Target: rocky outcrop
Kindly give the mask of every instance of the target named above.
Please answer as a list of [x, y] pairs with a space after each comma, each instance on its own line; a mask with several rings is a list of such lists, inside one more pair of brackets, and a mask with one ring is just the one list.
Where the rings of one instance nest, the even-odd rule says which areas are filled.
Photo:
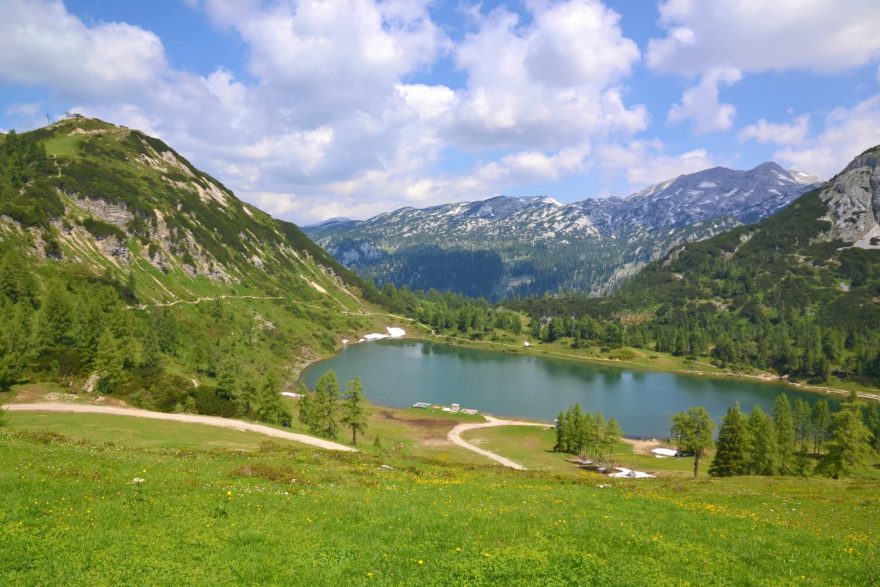
[[880, 148], [874, 148], [857, 157], [845, 170], [830, 181], [819, 195], [828, 208], [828, 213], [823, 219], [831, 222], [830, 239], [840, 240], [856, 247], [870, 249], [880, 249]]
[[96, 219], [118, 227], [125, 230], [127, 224], [135, 217], [124, 204], [115, 204], [99, 198], [82, 198], [75, 194], [67, 194], [67, 196], [75, 206], [90, 216]]

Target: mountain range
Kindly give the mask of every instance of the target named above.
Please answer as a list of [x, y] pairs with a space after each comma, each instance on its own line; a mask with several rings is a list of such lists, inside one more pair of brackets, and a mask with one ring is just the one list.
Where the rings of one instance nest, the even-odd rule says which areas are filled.
[[403, 208], [362, 221], [335, 219], [303, 228], [306, 233], [348, 267], [381, 283], [389, 282], [418, 289], [448, 290], [498, 299], [512, 295], [576, 290], [605, 293], [651, 261], [661, 258], [677, 245], [704, 239], [742, 224], [751, 224], [776, 213], [819, 182], [817, 177], [768, 162], [745, 172], [719, 167], [677, 177], [626, 197], [592, 198], [564, 205], [548, 197], [496, 197], [481, 201], [446, 204], [423, 209]]

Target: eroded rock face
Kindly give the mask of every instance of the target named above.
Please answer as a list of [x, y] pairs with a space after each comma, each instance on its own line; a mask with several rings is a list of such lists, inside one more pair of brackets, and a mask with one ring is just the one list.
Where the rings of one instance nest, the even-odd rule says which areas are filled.
[[124, 204], [115, 204], [99, 198], [94, 199], [86, 198], [81, 198], [74, 194], [67, 194], [75, 204], [75, 205], [85, 211], [93, 217], [104, 222], [114, 225], [124, 230], [127, 224], [135, 217]]
[[880, 249], [880, 149], [873, 149], [856, 158], [845, 170], [829, 182], [819, 196], [828, 208], [828, 213], [823, 219], [832, 222], [830, 239], [838, 239], [857, 247], [864, 248]]

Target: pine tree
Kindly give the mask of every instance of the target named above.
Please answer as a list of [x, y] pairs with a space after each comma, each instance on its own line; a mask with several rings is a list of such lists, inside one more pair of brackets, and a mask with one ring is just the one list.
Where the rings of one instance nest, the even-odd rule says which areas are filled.
[[773, 420], [757, 404], [753, 409], [748, 420], [748, 427], [750, 440], [749, 463], [749, 472], [756, 475], [774, 475], [778, 470], [778, 459], [777, 436]]
[[367, 427], [367, 413], [362, 386], [359, 379], [356, 378], [346, 384], [346, 400], [343, 407], [342, 423], [352, 431], [352, 445], [356, 446], [357, 442], [356, 437], [358, 433], [363, 434]]
[[705, 407], [693, 407], [672, 417], [672, 436], [676, 438], [677, 447], [680, 453], [694, 453], [694, 479], [698, 477], [700, 459], [706, 450], [712, 446], [713, 442], [712, 434], [714, 425]]
[[828, 453], [823, 464], [831, 476], [835, 478], [848, 476], [862, 467], [871, 451], [870, 445], [871, 435], [870, 430], [865, 426], [861, 410], [858, 402], [851, 398], [841, 404], [841, 409], [833, 416], [832, 430]]
[[738, 404], [728, 409], [719, 431], [716, 453], [709, 469], [709, 475], [718, 477], [744, 475], [748, 472], [749, 442], [749, 436], [746, 418]]
[[795, 452], [795, 435], [794, 418], [792, 412], [791, 405], [786, 395], [781, 394], [774, 400], [774, 421], [777, 437], [778, 463], [778, 470], [781, 475], [788, 475], [795, 472], [794, 454]]

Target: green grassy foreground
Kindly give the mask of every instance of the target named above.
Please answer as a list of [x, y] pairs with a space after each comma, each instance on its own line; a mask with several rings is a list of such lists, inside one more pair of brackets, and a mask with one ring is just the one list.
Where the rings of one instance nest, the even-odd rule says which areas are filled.
[[[253, 451], [141, 448], [70, 440], [51, 433], [2, 430], [0, 438], [0, 584], [255, 584], [523, 584], [767, 584], [866, 585], [876, 581], [880, 570], [876, 529], [880, 504], [876, 482], [748, 478], [694, 482], [675, 478], [632, 482], [589, 476], [577, 481], [546, 473], [508, 471], [493, 467], [450, 465], [410, 456], [329, 453], [265, 443]], [[176, 431], [173, 437], [198, 443], [197, 432]]]

